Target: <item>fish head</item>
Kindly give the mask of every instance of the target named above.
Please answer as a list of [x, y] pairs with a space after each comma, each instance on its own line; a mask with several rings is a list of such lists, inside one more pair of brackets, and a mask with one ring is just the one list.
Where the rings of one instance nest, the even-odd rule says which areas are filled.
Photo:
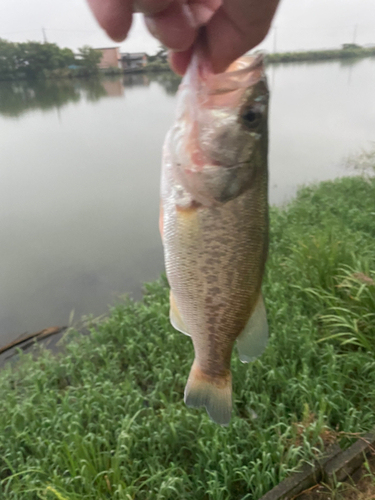
[[177, 119], [171, 133], [172, 166], [179, 184], [192, 200], [206, 206], [225, 203], [239, 196], [251, 186], [252, 181], [259, 171], [267, 168], [267, 132], [268, 92], [262, 55], [256, 56], [244, 56], [231, 65], [226, 72], [219, 74], [211, 73], [197, 58], [193, 61], [180, 87], [177, 111]]

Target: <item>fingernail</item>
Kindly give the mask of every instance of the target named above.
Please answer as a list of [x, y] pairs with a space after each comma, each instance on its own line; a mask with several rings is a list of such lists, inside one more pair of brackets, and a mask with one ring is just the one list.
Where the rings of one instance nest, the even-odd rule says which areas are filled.
[[192, 18], [193, 16], [195, 27], [199, 27], [205, 25], [210, 20], [213, 15], [215, 11], [212, 10], [204, 6], [197, 4], [195, 6], [193, 5], [190, 7]]

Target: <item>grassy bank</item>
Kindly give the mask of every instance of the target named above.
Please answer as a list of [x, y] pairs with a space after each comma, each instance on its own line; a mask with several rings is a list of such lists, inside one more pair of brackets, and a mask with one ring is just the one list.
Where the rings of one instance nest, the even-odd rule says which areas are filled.
[[148, 285], [144, 300], [138, 303], [126, 302], [113, 307], [107, 320], [93, 329], [90, 338], [73, 337], [67, 346], [67, 353], [57, 359], [43, 352], [37, 361], [23, 359], [18, 366], [0, 373], [2, 408], [0, 414], [0, 498], [16, 500], [53, 499], [68, 500], [97, 499], [256, 499], [280, 481], [303, 460], [308, 460], [335, 438], [344, 446], [350, 443], [351, 434], [366, 431], [375, 425], [375, 247], [375, 181], [361, 178], [346, 178], [301, 190], [296, 200], [284, 210], [273, 209], [271, 216], [271, 245], [264, 290], [271, 334], [266, 353], [252, 365], [243, 365], [233, 355], [234, 412], [230, 426], [222, 429], [210, 421], [205, 412], [186, 408], [183, 402], [183, 391], [193, 357], [193, 348], [189, 338], [173, 330], [168, 322], [168, 290], [164, 280]]
[[[343, 60], [356, 59], [370, 57], [375, 57], [375, 47], [371, 48], [364, 48], [350, 44], [344, 48], [339, 49], [308, 51], [295, 52], [275, 53], [266, 55], [266, 60], [268, 64], [278, 63], [299, 62], [334, 60]], [[147, 72], [170, 71], [170, 68], [167, 62], [154, 61], [143, 68], [136, 71], [141, 72]]]
[[314, 61], [337, 60], [341, 60], [356, 59], [370, 57], [375, 57], [375, 47], [369, 48], [362, 48], [362, 47], [349, 44], [347, 48], [338, 49], [294, 52], [276, 53], [267, 55], [267, 63], [275, 63], [302, 62]]

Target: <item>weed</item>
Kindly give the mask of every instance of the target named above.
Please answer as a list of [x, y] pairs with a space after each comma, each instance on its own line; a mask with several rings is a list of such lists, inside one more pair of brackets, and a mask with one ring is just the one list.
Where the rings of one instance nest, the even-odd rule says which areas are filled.
[[[372, 326], [375, 218], [370, 217], [374, 202], [375, 181], [350, 177], [303, 190], [286, 210], [272, 210], [270, 255], [264, 289], [271, 334], [270, 342], [263, 356], [253, 364], [244, 365], [233, 355], [234, 410], [230, 426], [224, 429], [212, 423], [204, 411], [189, 409], [183, 404], [183, 391], [194, 355], [190, 339], [174, 330], [168, 320], [168, 288], [165, 278], [148, 285], [142, 302], [122, 301], [112, 308], [106, 321], [91, 327], [91, 336], [83, 337], [73, 331], [68, 338], [65, 353], [56, 357], [42, 350], [36, 361], [23, 354], [17, 366], [9, 366], [0, 373], [1, 400], [0, 425], [0, 498], [11, 500], [185, 499], [218, 500], [257, 499], [283, 479], [304, 460], [310, 460], [325, 447], [327, 436], [343, 436], [342, 445], [352, 442], [352, 436], [370, 429], [375, 423], [375, 365], [373, 351], [360, 342], [357, 330], [373, 347]], [[326, 316], [345, 319], [346, 328]], [[345, 341], [349, 338], [357, 338], [356, 344]]]

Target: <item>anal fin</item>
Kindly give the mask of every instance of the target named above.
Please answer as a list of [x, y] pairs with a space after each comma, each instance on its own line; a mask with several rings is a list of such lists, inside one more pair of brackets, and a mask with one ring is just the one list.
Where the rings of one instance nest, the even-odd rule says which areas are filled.
[[237, 339], [237, 346], [241, 362], [248, 363], [253, 361], [262, 354], [266, 347], [268, 339], [268, 326], [265, 306], [262, 294], [260, 293], [257, 303], [249, 320], [241, 334]]
[[173, 327], [184, 334], [190, 336], [184, 323], [180, 313], [178, 309], [171, 289], [170, 294], [170, 321]]

